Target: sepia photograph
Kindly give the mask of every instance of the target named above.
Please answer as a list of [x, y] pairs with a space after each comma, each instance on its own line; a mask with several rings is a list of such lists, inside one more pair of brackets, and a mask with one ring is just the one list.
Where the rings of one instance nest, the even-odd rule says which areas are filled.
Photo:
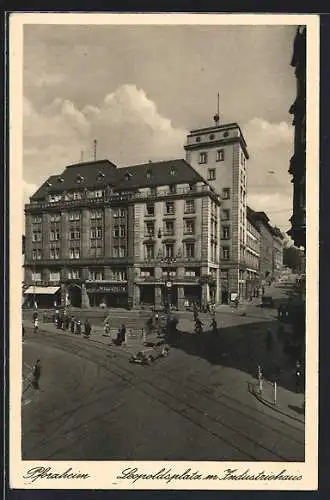
[[[308, 98], [317, 99], [318, 85], [307, 83], [312, 61], [307, 55], [316, 16], [237, 16], [193, 16], [201, 22], [186, 22], [178, 15], [156, 15], [144, 24], [142, 14], [118, 23], [99, 14], [89, 22], [89, 15], [40, 15], [20, 15], [20, 64], [21, 78], [18, 87], [18, 142], [16, 183], [10, 189], [20, 191], [10, 228], [16, 235], [15, 260], [11, 254], [19, 313], [15, 305], [16, 344], [22, 351], [16, 355], [17, 407], [20, 413], [14, 447], [29, 484], [36, 488], [46, 478], [71, 479], [72, 487], [89, 469], [80, 464], [94, 462], [121, 463], [110, 483], [141, 486], [140, 478], [168, 482], [196, 478], [177, 477], [167, 464], [177, 464], [184, 474], [212, 480], [211, 488], [224, 488], [203, 473], [200, 464], [217, 463], [218, 479], [240, 479], [294, 483], [302, 478], [302, 466], [312, 458], [308, 448], [308, 425], [312, 425], [310, 445], [316, 460], [317, 392], [317, 318], [315, 311], [306, 316], [310, 300], [317, 302], [317, 258], [309, 265], [318, 242], [310, 243], [307, 224], [317, 223], [318, 212], [306, 195], [309, 147], [318, 153], [317, 137], [307, 142], [309, 120], [318, 116], [309, 112]], [[153, 476], [139, 478], [138, 462], [153, 463]]]

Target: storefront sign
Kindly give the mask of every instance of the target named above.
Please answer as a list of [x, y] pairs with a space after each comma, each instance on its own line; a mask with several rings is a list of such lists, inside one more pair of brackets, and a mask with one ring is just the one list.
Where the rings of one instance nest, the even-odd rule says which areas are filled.
[[87, 292], [90, 293], [114, 293], [112, 294], [119, 293], [127, 293], [127, 286], [125, 285], [99, 285], [97, 286], [88, 286], [87, 288]]

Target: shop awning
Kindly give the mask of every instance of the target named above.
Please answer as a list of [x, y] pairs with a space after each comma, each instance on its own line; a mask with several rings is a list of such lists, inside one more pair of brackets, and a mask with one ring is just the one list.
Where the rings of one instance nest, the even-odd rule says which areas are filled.
[[30, 286], [24, 293], [24, 295], [29, 295], [27, 294], [35, 295], [39, 295], [43, 294], [52, 295], [56, 293], [60, 288], [61, 287], [48, 286], [50, 287], [34, 286]]

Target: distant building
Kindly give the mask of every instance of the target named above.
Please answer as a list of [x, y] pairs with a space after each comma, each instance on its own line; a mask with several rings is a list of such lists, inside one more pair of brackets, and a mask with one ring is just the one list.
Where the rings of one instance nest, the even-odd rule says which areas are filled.
[[192, 130], [187, 137], [185, 148], [187, 161], [222, 197], [220, 229], [221, 251], [221, 263], [220, 270], [221, 276], [222, 302], [227, 302], [232, 293], [238, 294], [242, 297], [246, 296], [247, 274], [246, 250], [247, 238], [246, 215], [247, 185], [247, 161], [249, 157], [246, 143], [238, 123], [219, 124], [219, 115], [214, 116], [215, 126]]
[[273, 241], [273, 277], [277, 277], [279, 273], [283, 266], [283, 250], [284, 236], [280, 230], [276, 227], [272, 227]]
[[274, 247], [273, 238], [273, 228], [269, 223], [269, 219], [265, 212], [255, 212], [250, 209], [255, 225], [258, 229], [260, 234], [260, 252], [259, 269], [260, 281], [262, 285], [268, 284], [271, 280], [273, 275], [273, 245]]
[[297, 88], [296, 98], [290, 109], [290, 113], [293, 115], [294, 137], [294, 153], [290, 161], [290, 165], [289, 172], [292, 176], [293, 190], [293, 211], [291, 219], [291, 228], [288, 233], [292, 238], [296, 246], [305, 248], [306, 234], [306, 26], [300, 26], [297, 30], [294, 41], [293, 54], [291, 64], [295, 69]]
[[122, 307], [162, 306], [169, 302], [180, 310], [194, 302], [205, 306], [209, 301], [218, 302], [220, 297], [220, 244], [219, 237], [220, 215], [220, 198], [210, 184], [184, 160], [166, 161], [120, 168], [106, 160], [68, 165], [63, 172], [52, 176], [36, 191], [25, 208], [26, 231], [25, 282], [30, 287], [26, 292], [27, 301], [31, 302], [36, 294], [39, 307], [51, 306], [54, 302], [79, 307], [101, 306]]
[[247, 280], [247, 287], [246, 294], [249, 298], [252, 294], [253, 298], [258, 295], [260, 284], [260, 262], [261, 240], [261, 235], [260, 230], [256, 221], [255, 212], [247, 205], [247, 229], [246, 248]]

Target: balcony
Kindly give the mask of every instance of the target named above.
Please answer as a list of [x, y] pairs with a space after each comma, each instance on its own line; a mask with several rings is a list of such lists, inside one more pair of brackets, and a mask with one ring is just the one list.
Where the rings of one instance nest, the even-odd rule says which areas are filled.
[[[102, 198], [88, 198], [83, 196], [82, 199], [76, 200], [60, 200], [51, 202], [49, 201], [35, 201], [29, 204], [27, 204], [25, 210], [29, 212], [44, 210], [53, 208], [57, 210], [60, 208], [69, 210], [87, 207], [89, 208], [94, 207], [96, 208], [118, 203], [122, 203], [144, 201], [149, 201], [159, 199], [165, 199], [170, 197], [172, 199], [180, 198], [190, 195], [195, 198], [196, 194], [209, 193], [215, 200], [220, 201], [220, 196], [213, 191], [209, 185], [202, 185], [200, 186], [196, 186], [193, 190], [188, 187], [178, 187], [175, 193], [171, 192], [170, 189], [160, 189], [157, 194], [149, 194], [137, 192], [135, 193], [117, 193], [107, 194]], [[145, 214], [146, 217], [154, 217], [154, 214]], [[174, 214], [166, 214], [170, 216]]]

